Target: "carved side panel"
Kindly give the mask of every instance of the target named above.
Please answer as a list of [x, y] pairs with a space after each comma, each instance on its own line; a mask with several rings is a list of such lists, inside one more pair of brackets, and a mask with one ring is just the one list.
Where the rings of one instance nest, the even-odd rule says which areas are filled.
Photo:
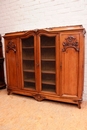
[[61, 65], [62, 63], [61, 72], [61, 87], [62, 85], [61, 90], [61, 95], [64, 96], [77, 97], [78, 95], [78, 84], [79, 68], [79, 54], [80, 40], [79, 42], [80, 37], [79, 34], [73, 33], [71, 34], [73, 35], [69, 34], [65, 34], [65, 33], [61, 35], [61, 51], [62, 49], [61, 58]]
[[79, 51], [77, 39], [73, 36], [67, 36], [69, 37], [65, 38], [65, 41], [63, 43], [63, 47], [62, 52], [65, 52], [67, 48], [74, 48], [78, 53]]
[[18, 86], [18, 74], [19, 76], [18, 69], [18, 62], [19, 64], [18, 58], [17, 43], [17, 39], [13, 39], [9, 40], [7, 39], [5, 43], [7, 43], [4, 45], [6, 45], [5, 49], [6, 47], [6, 63], [7, 67], [6, 65], [7, 70], [6, 74], [7, 72], [7, 85], [9, 88], [7, 89], [17, 88]]
[[13, 50], [16, 54], [16, 46], [13, 41], [9, 41], [7, 45], [6, 51], [7, 53], [11, 50]]

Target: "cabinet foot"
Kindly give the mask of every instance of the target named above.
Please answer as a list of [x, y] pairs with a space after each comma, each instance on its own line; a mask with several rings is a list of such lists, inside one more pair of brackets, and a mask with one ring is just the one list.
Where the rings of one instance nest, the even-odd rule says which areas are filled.
[[6, 90], [9, 92], [6, 94], [10, 95], [11, 94], [11, 90]]
[[79, 100], [78, 103], [78, 108], [81, 109], [81, 102], [83, 101]]

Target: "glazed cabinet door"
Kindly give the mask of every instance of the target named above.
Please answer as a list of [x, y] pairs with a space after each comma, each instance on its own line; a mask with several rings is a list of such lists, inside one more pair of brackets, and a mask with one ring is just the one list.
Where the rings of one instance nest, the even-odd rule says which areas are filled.
[[61, 76], [60, 74], [61, 79], [60, 84], [61, 89], [60, 93], [61, 91], [61, 96], [64, 97], [79, 98], [81, 98], [82, 91], [83, 70], [83, 44], [82, 39], [83, 41], [82, 35], [79, 33], [62, 33], [60, 36], [60, 43], [61, 41], [60, 50], [60, 66]]
[[7, 85], [8, 89], [18, 88], [19, 85], [18, 84], [19, 80], [18, 75], [19, 75], [18, 64], [19, 60], [18, 59], [18, 47], [17, 42], [18, 42], [16, 38], [12, 39], [8, 38], [10, 39], [6, 39], [5, 42], [6, 57], [6, 67], [7, 81]]
[[48, 93], [49, 94], [59, 95], [59, 35], [52, 33], [54, 34], [51, 34], [47, 32], [43, 33], [40, 33], [38, 36], [38, 40], [37, 45], [38, 43], [37, 47], [39, 51], [38, 54], [37, 59], [39, 67], [38, 70], [38, 74], [40, 75], [39, 78], [40, 76], [38, 83], [39, 81], [39, 92], [43, 93], [44, 94]]
[[37, 90], [36, 83], [36, 66], [35, 68], [36, 60], [36, 37], [32, 32], [31, 34], [23, 36], [21, 39], [21, 44], [22, 58], [22, 88], [26, 90], [36, 91]]

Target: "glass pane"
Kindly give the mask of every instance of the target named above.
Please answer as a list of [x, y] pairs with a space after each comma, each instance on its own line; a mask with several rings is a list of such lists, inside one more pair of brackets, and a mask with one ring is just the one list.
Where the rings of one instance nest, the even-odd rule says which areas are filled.
[[53, 92], [55, 92], [55, 85], [43, 84], [42, 85], [42, 91]]
[[35, 89], [35, 63], [34, 58], [35, 60], [34, 55], [34, 38], [35, 37], [31, 36], [28, 38], [22, 39], [22, 55], [23, 69], [23, 74], [24, 84], [24, 88]]
[[49, 36], [42, 35], [41, 38], [41, 44], [42, 48], [44, 46], [55, 46], [55, 37], [47, 37]]
[[35, 89], [35, 83], [28, 82], [24, 82], [25, 89], [26, 88]]
[[23, 39], [22, 40], [22, 47], [34, 47], [34, 37], [32, 35], [31, 37]]
[[41, 81], [42, 91], [52, 92], [56, 92], [56, 71], [55, 67], [56, 67], [55, 63], [56, 59], [55, 52], [55, 37], [50, 37], [42, 35], [41, 38], [40, 43], [41, 41]]

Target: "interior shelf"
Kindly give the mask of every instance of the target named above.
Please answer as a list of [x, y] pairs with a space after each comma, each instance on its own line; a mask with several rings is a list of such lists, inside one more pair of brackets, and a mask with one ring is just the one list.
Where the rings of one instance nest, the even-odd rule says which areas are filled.
[[47, 81], [43, 80], [45, 81], [42, 80], [42, 84], [44, 84], [55, 85], [55, 82], [51, 81], [52, 80]]
[[43, 61], [55, 61], [55, 59], [40, 59]]
[[46, 73], [51, 74], [55, 74], [56, 72], [51, 70], [51, 71], [42, 70], [41, 73]]
[[22, 49], [34, 49], [34, 47], [22, 47]]
[[28, 69], [26, 69], [22, 71], [26, 72], [35, 72], [35, 70]]
[[25, 82], [34, 82], [35, 84], [35, 80], [33, 79], [24, 79]]
[[34, 61], [34, 59], [24, 58], [22, 59], [25, 60], [30, 60]]
[[46, 48], [49, 49], [47, 48], [51, 49], [49, 48], [55, 48], [55, 46], [41, 46], [42, 49]]

